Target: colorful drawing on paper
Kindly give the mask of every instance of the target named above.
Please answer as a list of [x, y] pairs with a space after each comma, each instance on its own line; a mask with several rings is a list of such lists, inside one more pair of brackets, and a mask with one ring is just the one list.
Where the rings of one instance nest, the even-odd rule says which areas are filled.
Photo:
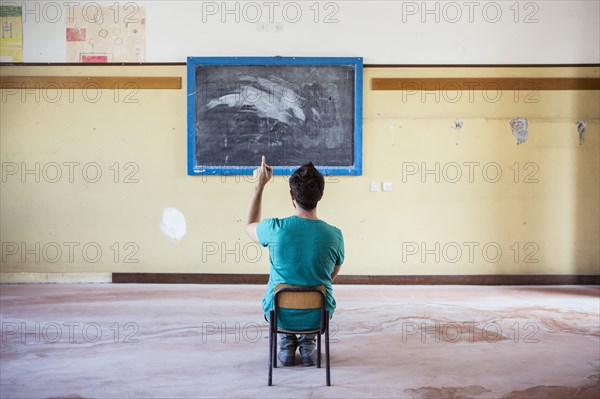
[[146, 57], [145, 42], [145, 9], [132, 3], [117, 6], [103, 7], [98, 6], [86, 9], [86, 12], [74, 13], [73, 18], [67, 19], [66, 30], [67, 62], [88, 63], [136, 62], [144, 62]]
[[0, 22], [1, 26], [0, 45], [0, 62], [7, 62], [9, 63], [22, 62], [22, 7], [14, 5], [0, 5]]

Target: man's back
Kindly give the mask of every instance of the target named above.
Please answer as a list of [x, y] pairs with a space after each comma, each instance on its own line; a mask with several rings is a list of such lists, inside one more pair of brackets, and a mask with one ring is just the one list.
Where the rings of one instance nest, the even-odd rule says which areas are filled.
[[283, 219], [272, 218], [261, 221], [257, 227], [257, 234], [261, 245], [269, 247], [271, 268], [269, 282], [263, 301], [263, 309], [266, 313], [273, 308], [273, 289], [276, 284], [283, 283], [294, 285], [309, 286], [324, 285], [327, 290], [327, 306], [331, 315], [335, 309], [335, 301], [332, 294], [332, 274], [336, 265], [342, 265], [344, 258], [344, 248], [342, 232], [338, 229], [321, 220], [309, 219], [293, 216]]

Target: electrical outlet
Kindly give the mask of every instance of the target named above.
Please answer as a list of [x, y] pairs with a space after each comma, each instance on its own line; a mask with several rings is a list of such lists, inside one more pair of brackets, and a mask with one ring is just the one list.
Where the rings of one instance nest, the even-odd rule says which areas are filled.
[[370, 187], [370, 191], [373, 192], [379, 192], [380, 190], [380, 183], [378, 182], [371, 182]]
[[386, 192], [391, 192], [392, 190], [392, 182], [383, 182], [383, 191]]

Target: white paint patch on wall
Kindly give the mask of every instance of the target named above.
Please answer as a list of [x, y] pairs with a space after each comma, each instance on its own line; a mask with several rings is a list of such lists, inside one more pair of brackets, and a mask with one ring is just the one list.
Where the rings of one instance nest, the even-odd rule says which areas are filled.
[[184, 215], [176, 208], [165, 208], [163, 212], [160, 227], [161, 232], [170, 238], [174, 241], [180, 240], [186, 233], [186, 223]]

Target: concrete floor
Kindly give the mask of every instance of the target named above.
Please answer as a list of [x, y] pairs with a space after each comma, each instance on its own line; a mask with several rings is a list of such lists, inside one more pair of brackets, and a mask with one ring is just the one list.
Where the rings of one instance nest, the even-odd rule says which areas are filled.
[[526, 287], [452, 286], [335, 286], [338, 308], [332, 322], [332, 387], [325, 386], [325, 369], [294, 367], [274, 369], [274, 386], [267, 387], [268, 330], [260, 312], [262, 286], [187, 285], [109, 285], [51, 284], [43, 285], [0, 285], [2, 336], [0, 356], [0, 397], [9, 398], [235, 397], [358, 398], [598, 398], [600, 366], [599, 286]]

